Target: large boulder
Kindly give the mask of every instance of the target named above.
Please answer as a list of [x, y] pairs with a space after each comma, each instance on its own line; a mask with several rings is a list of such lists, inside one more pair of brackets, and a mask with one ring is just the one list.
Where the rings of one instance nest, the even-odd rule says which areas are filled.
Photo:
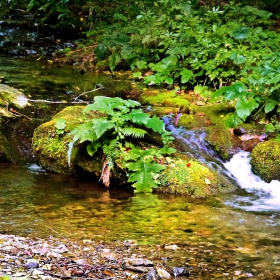
[[259, 144], [254, 148], [251, 154], [251, 162], [252, 168], [254, 173], [263, 179], [264, 181], [269, 182], [273, 180], [280, 180], [280, 141], [273, 139], [274, 140], [269, 140]]
[[[88, 172], [100, 178], [102, 171], [102, 162], [104, 159], [102, 153], [96, 153], [93, 157], [89, 157], [84, 146], [75, 147], [71, 150], [68, 146], [72, 139], [68, 132], [84, 121], [83, 116], [83, 106], [72, 106], [66, 108], [54, 116], [50, 121], [43, 124], [36, 128], [33, 137], [33, 149], [39, 163], [45, 169], [59, 173], [68, 174], [79, 174], [84, 172]], [[176, 153], [176, 155], [165, 160], [166, 168], [157, 179], [159, 183], [158, 191], [169, 193], [182, 193], [199, 197], [203, 197], [221, 192], [229, 192], [236, 188], [229, 180], [208, 167], [200, 163], [196, 160], [180, 153]], [[111, 174], [111, 179], [118, 182], [120, 185], [127, 184], [126, 179], [127, 179], [126, 172], [120, 168], [116, 167]], [[58, 119], [65, 119], [67, 124], [64, 134], [57, 134], [55, 125]], [[87, 117], [94, 118], [101, 117], [94, 113]], [[146, 143], [145, 146], [153, 144]], [[69, 160], [71, 163], [69, 167]]]

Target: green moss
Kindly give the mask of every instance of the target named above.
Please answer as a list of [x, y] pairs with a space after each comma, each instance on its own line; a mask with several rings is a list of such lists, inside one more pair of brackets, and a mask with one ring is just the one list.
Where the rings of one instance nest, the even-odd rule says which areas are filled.
[[196, 197], [205, 197], [211, 195], [217, 194], [219, 192], [226, 192], [231, 191], [236, 188], [228, 181], [224, 181], [219, 175], [212, 171], [207, 167], [203, 165], [192, 159], [177, 158], [173, 160], [161, 174], [159, 178], [160, 184], [161, 185], [158, 190], [159, 191], [171, 193], [176, 193], [192, 195]]
[[227, 159], [231, 156], [233, 143], [232, 142], [232, 135], [229, 129], [225, 125], [225, 117], [228, 113], [232, 111], [232, 106], [222, 103], [217, 104], [212, 104], [201, 106], [194, 105], [190, 107], [192, 114], [193, 118], [193, 122], [188, 124], [187, 121], [188, 117], [182, 116], [182, 120], [179, 120], [179, 125], [185, 124], [192, 128], [193, 127], [205, 127], [207, 135], [206, 134], [206, 139], [209, 143], [215, 150], [223, 159]]
[[[46, 169], [60, 173], [69, 174], [77, 172], [78, 168], [91, 173], [99, 177], [102, 169], [102, 155], [97, 153], [91, 158], [87, 153], [85, 147], [81, 145], [79, 149], [74, 148], [71, 158], [71, 168], [69, 169], [67, 157], [68, 144], [72, 139], [66, 132], [76, 127], [79, 123], [84, 121], [85, 116], [82, 113], [84, 106], [73, 106], [65, 109], [56, 115], [48, 122], [41, 125], [35, 130], [33, 138], [33, 149], [41, 165]], [[179, 154], [178, 157], [165, 159], [170, 163], [166, 165], [166, 169], [162, 172], [157, 180], [161, 183], [157, 191], [171, 193], [179, 193], [191, 195], [198, 197], [204, 197], [226, 191], [233, 190], [234, 187], [224, 178], [204, 165], [199, 163], [195, 160]], [[117, 167], [111, 174], [113, 180], [117, 180], [121, 184], [125, 184], [127, 179], [123, 170]], [[64, 118], [67, 123], [64, 134], [60, 135], [56, 134], [55, 123], [58, 118]], [[101, 116], [93, 113], [89, 118]]]
[[274, 140], [271, 140], [258, 144], [253, 150], [251, 154], [251, 163], [254, 173], [261, 177], [261, 178], [267, 182], [269, 182], [272, 180], [280, 180], [280, 141]]
[[232, 153], [232, 135], [229, 130], [223, 126], [218, 126], [216, 127], [210, 127], [206, 129], [207, 135], [205, 139], [223, 159], [229, 159]]
[[67, 156], [68, 144], [70, 141], [69, 137], [59, 137], [55, 132], [54, 128], [50, 129], [50, 126], [46, 123], [37, 128], [34, 133], [33, 140], [33, 150], [35, 154], [39, 160], [41, 165], [48, 170], [53, 171], [59, 173], [67, 174], [71, 172], [68, 166]]
[[[83, 121], [84, 117], [83, 112], [84, 106], [72, 106], [66, 108], [54, 116], [50, 121], [43, 124], [36, 128], [34, 132], [32, 142], [33, 150], [41, 165], [45, 168], [52, 171], [59, 173], [65, 173], [63, 174], [73, 173], [73, 167], [69, 168], [67, 155], [68, 147], [69, 142], [73, 139], [66, 133], [70, 131]], [[58, 135], [56, 132], [55, 125], [58, 118], [64, 118], [67, 124], [63, 135]], [[71, 158], [75, 158], [77, 153], [77, 149], [73, 149]]]
[[145, 93], [141, 95], [140, 101], [142, 104], [146, 104], [160, 106], [181, 107], [185, 107], [187, 108], [190, 104], [191, 103], [187, 100], [187, 96], [185, 94], [179, 95], [178, 93], [177, 95], [175, 91], [146, 91]]
[[195, 117], [193, 114], [183, 114], [180, 118], [178, 122], [178, 125], [181, 126], [186, 127], [184, 128], [188, 128], [199, 127], [195, 124], [197, 124]]

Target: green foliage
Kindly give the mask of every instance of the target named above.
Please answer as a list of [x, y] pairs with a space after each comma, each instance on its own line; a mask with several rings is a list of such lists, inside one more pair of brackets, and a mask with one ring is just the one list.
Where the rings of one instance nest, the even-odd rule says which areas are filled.
[[[104, 155], [104, 165], [108, 165], [109, 171], [113, 169], [118, 161], [117, 166], [127, 172], [128, 178], [128, 182], [132, 182], [138, 192], [151, 192], [153, 188], [157, 188], [156, 174], [165, 168], [163, 165], [157, 162], [164, 155], [169, 155], [175, 152], [176, 150], [168, 146], [173, 139], [170, 132], [166, 132], [164, 122], [155, 116], [151, 117], [146, 113], [139, 109], [140, 103], [132, 100], [124, 100], [118, 97], [112, 98], [101, 96], [95, 96], [94, 103], [85, 107], [84, 112], [86, 114], [93, 112], [98, 113], [100, 117], [95, 117], [81, 124], [69, 133], [73, 138], [72, 143], [76, 145], [86, 142], [87, 146], [87, 151], [90, 156], [94, 156], [96, 152], [101, 151]], [[164, 145], [162, 149], [156, 149], [138, 146], [132, 143], [138, 138], [143, 138], [148, 131], [145, 129], [150, 129], [154, 132], [160, 134]], [[63, 120], [59, 119], [56, 124], [57, 129], [65, 128]], [[104, 183], [104, 176], [103, 171], [101, 177]]]
[[64, 130], [66, 126], [66, 120], [62, 118], [61, 118], [59, 119], [58, 119], [55, 125], [57, 134], [64, 134]]
[[147, 71], [151, 69], [153, 73], [145, 77], [145, 82], [149, 84], [163, 84], [172, 85], [178, 83], [183, 86], [201, 83], [211, 85], [216, 82], [222, 85], [229, 81], [233, 82], [237, 79], [244, 77], [251, 66], [256, 64], [262, 60], [264, 55], [268, 55], [278, 50], [280, 37], [277, 32], [270, 30], [273, 23], [270, 19], [271, 13], [257, 8], [231, 2], [220, 7], [199, 6], [195, 1], [179, 1], [163, 0], [145, 8], [134, 18], [125, 21], [118, 16], [115, 22], [96, 39], [100, 42], [95, 50], [106, 49], [107, 53], [103, 51], [101, 56], [97, 50], [98, 59], [108, 59], [111, 72], [115, 69], [120, 62], [127, 63], [135, 73], [133, 77], [140, 77]]

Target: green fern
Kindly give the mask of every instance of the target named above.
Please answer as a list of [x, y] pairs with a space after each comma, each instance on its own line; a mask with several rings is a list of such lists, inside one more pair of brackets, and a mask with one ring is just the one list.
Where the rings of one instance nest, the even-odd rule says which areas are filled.
[[[100, 96], [95, 96], [94, 103], [85, 107], [84, 114], [95, 112], [101, 116], [98, 118], [94, 118], [80, 125], [69, 133], [74, 137], [72, 143], [75, 145], [85, 142], [89, 142], [87, 148], [88, 155], [92, 156], [100, 149], [104, 155], [104, 159], [101, 178], [104, 184], [108, 187], [110, 179], [110, 170], [114, 168], [115, 161], [126, 161], [121, 166], [128, 171], [128, 182], [132, 182], [137, 191], [149, 192], [158, 185], [154, 179], [154, 175], [164, 169], [164, 166], [157, 163], [156, 160], [160, 158], [164, 154], [171, 154], [177, 150], [168, 147], [167, 144], [171, 142], [173, 138], [165, 129], [164, 122], [156, 116], [151, 117], [138, 108], [141, 104], [136, 101], [130, 100], [124, 100], [118, 97], [112, 98]], [[141, 148], [128, 143], [128, 137], [137, 138], [143, 138], [147, 132], [145, 128], [151, 129], [155, 132], [160, 134], [165, 145], [163, 149], [147, 149], [141, 150]], [[128, 147], [129, 152], [125, 151]]]
[[104, 144], [102, 147], [102, 150], [105, 156], [108, 161], [109, 169], [113, 169], [115, 160], [118, 156], [119, 158], [120, 150], [120, 142], [116, 139], [112, 139], [108, 144]]
[[144, 130], [139, 128], [131, 127], [124, 127], [126, 128], [122, 128], [122, 131], [125, 136], [130, 136], [136, 138], [143, 138], [147, 132]]

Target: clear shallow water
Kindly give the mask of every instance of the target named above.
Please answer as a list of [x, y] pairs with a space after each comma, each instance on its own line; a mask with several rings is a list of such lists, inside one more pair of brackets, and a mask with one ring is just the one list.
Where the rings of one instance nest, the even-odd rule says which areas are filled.
[[0, 232], [19, 235], [45, 238], [51, 235], [60, 238], [66, 238], [80, 240], [86, 239], [101, 240], [108, 242], [119, 240], [135, 239], [139, 244], [155, 245], [172, 244], [190, 244], [207, 247], [213, 246], [223, 254], [230, 254], [247, 272], [252, 270], [280, 272], [278, 266], [280, 259], [279, 245], [280, 215], [278, 211], [261, 213], [245, 211], [228, 206], [223, 202], [238, 194], [228, 195], [224, 197], [199, 200], [178, 196], [168, 196], [156, 194], [138, 194], [134, 196], [131, 192], [105, 188], [89, 179], [81, 179], [49, 173], [39, 169], [35, 165], [31, 168], [3, 163], [0, 163]]

